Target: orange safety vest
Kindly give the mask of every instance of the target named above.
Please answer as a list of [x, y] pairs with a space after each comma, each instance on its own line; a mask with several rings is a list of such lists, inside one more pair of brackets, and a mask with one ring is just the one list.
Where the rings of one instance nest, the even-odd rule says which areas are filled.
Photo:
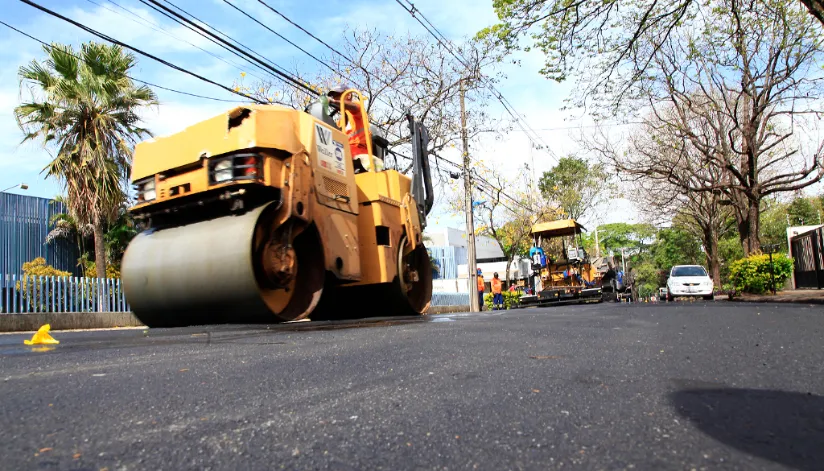
[[[244, 176], [253, 176], [260, 177], [257, 174], [257, 168], [253, 166], [254, 167], [248, 167], [243, 169]], [[254, 157], [248, 157], [243, 160], [243, 165], [251, 165], [255, 164], [256, 158]]]
[[502, 282], [501, 280], [497, 278], [493, 278], [491, 281], [492, 293], [495, 294], [501, 294], [502, 290]]
[[483, 292], [485, 288], [484, 283], [483, 277], [482, 276], [478, 276], [478, 290], [479, 292]]
[[352, 113], [352, 115], [354, 122], [354, 129], [348, 133], [349, 139], [350, 149], [353, 157], [360, 154], [367, 154], [368, 152], [367, 142], [365, 129], [362, 117], [359, 110]]

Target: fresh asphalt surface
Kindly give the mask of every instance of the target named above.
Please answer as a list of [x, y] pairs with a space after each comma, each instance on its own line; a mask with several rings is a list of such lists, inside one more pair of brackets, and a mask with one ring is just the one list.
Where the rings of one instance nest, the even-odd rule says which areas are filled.
[[820, 306], [715, 302], [632, 305], [618, 303], [433, 316], [429, 318], [256, 326], [52, 333], [61, 343], [53, 347], [23, 346], [24, 335], [0, 335], [0, 469], [132, 470], [405, 469], [652, 469], [782, 469], [819, 470], [824, 468], [824, 309]]

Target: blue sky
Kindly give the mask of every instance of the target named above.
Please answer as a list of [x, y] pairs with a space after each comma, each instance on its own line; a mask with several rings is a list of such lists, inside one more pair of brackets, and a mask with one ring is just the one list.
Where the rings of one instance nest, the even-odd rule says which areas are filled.
[[[38, 0], [37, 3], [115, 38], [226, 85], [230, 85], [243, 72], [252, 69], [240, 59], [135, 0]], [[20, 144], [22, 134], [14, 121], [13, 109], [21, 100], [16, 70], [21, 66], [44, 55], [39, 44], [0, 24], [0, 190], [21, 182], [30, 185], [25, 194], [51, 198], [60, 192], [58, 184], [40, 173], [51, 157], [38, 143]], [[583, 123], [559, 110], [570, 88], [545, 79], [539, 75], [542, 55], [521, 53], [522, 65], [504, 68], [508, 78], [497, 87], [514, 107], [551, 147], [556, 156], [575, 151], [577, 147], [570, 137], [574, 130], [555, 129]], [[344, 25], [375, 28], [396, 34], [429, 34], [394, 0], [343, 2], [339, 1], [293, 2], [282, 0], [265, 1], [331, 45], [337, 45]], [[173, 0], [175, 4], [286, 69], [296, 66], [313, 71], [319, 65], [295, 48], [245, 17], [221, 0]], [[459, 40], [496, 21], [491, 0], [419, 0], [414, 4], [448, 39]], [[199, 99], [157, 89], [161, 106], [146, 113], [145, 124], [156, 135], [168, 134], [229, 108], [232, 104]], [[76, 46], [93, 38], [90, 34], [21, 2], [4, 2], [3, 21], [45, 41], [68, 43]], [[530, 162], [529, 141], [521, 131], [511, 132], [502, 142], [472, 143], [472, 155], [514, 177], [523, 170], [523, 164]], [[237, 96], [139, 55], [133, 77], [179, 90], [230, 100]], [[324, 47], [254, 0], [230, 0], [235, 4], [308, 51], [319, 55], [326, 54]], [[601, 211], [601, 223], [634, 220], [635, 211], [625, 201]], [[462, 217], [449, 217], [443, 205], [438, 204], [429, 223], [439, 226], [463, 227]], [[546, 153], [536, 152], [533, 156], [538, 172], [549, 169], [556, 161]], [[240, 65], [235, 67], [211, 56], [188, 42]], [[146, 26], [145, 20], [185, 41], [180, 41]], [[116, 5], [128, 8], [143, 19], [131, 16]], [[504, 109], [498, 104], [492, 108], [499, 114]]]

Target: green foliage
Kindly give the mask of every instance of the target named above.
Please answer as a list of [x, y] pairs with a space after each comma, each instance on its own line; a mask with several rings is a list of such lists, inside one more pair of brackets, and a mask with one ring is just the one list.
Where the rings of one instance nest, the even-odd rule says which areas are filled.
[[[513, 292], [507, 291], [502, 291], [504, 306], [505, 309], [510, 309], [517, 306], [519, 302], [521, 294], [517, 291]], [[490, 293], [486, 293], [484, 296], [484, 304], [487, 310], [492, 310], [493, 306], [493, 295]]]
[[613, 223], [599, 226], [598, 230], [600, 243], [606, 251], [613, 251], [620, 256], [621, 247], [625, 249], [625, 254], [636, 254], [647, 250], [654, 241], [656, 230], [652, 225], [644, 224]]
[[639, 286], [639, 294], [642, 287], [649, 286], [654, 290], [657, 290], [657, 287], [661, 285], [662, 270], [651, 261], [644, 261], [634, 267], [636, 284]]
[[810, 198], [796, 197], [787, 207], [787, 213], [789, 216], [790, 225], [811, 225], [818, 224], [818, 213], [814, 199]]
[[787, 251], [787, 223], [788, 205], [775, 201], [769, 201], [764, 203], [761, 211], [760, 218], [759, 239], [762, 244], [778, 244], [780, 251]]
[[[84, 253], [78, 260], [78, 265], [83, 267], [84, 276], [88, 278], [97, 278], [96, 263], [88, 259], [88, 254]], [[120, 272], [117, 266], [110, 264], [106, 268], [106, 278], [120, 279]]]
[[673, 265], [696, 264], [706, 265], [706, 257], [701, 248], [701, 241], [685, 230], [677, 226], [672, 226], [674, 227], [661, 229], [658, 233], [657, 239], [651, 250], [653, 253], [655, 263], [660, 270], [668, 273]]
[[574, 156], [568, 156], [560, 159], [557, 165], [548, 171], [544, 172], [538, 183], [539, 188], [543, 196], [551, 201], [557, 202], [569, 218], [578, 219], [599, 202], [607, 186], [607, 175], [601, 164], [591, 165], [582, 159]]
[[121, 207], [118, 218], [108, 225], [104, 237], [108, 261], [113, 265], [119, 267], [122, 258], [129, 243], [138, 233], [133, 219], [125, 207]]
[[[730, 265], [730, 281], [736, 290], [756, 294], [762, 294], [771, 288], [770, 263], [769, 255], [759, 254], [739, 260]], [[793, 268], [793, 260], [786, 255], [781, 253], [772, 255], [775, 280], [775, 286], [778, 291], [786, 280], [791, 276]]]
[[737, 234], [732, 236], [724, 238], [719, 241], [719, 257], [721, 261], [720, 271], [722, 284], [729, 281], [730, 265], [735, 261], [744, 257], [743, 247]]

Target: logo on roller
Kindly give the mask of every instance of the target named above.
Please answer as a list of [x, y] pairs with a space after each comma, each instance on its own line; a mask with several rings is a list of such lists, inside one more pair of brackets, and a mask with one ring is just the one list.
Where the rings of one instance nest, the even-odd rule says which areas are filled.
[[323, 145], [328, 145], [331, 138], [331, 131], [321, 126], [316, 124], [316, 128], [319, 139]]

